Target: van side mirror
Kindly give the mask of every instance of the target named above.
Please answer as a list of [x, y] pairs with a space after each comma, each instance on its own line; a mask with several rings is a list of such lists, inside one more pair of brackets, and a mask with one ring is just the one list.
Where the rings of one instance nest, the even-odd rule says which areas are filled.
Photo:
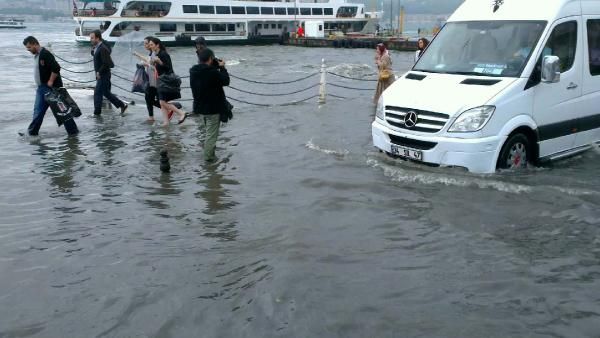
[[542, 74], [541, 78], [543, 83], [559, 83], [561, 75], [560, 68], [560, 58], [556, 56], [544, 56], [542, 63]]

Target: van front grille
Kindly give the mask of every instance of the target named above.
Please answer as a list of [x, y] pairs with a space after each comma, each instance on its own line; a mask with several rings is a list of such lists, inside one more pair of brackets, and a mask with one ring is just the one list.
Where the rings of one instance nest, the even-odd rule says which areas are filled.
[[[407, 108], [391, 106], [385, 106], [385, 118], [388, 124], [397, 128], [421, 132], [432, 133], [436, 133], [443, 129], [449, 118], [447, 114], [433, 112]], [[407, 114], [414, 113], [416, 114], [416, 124], [412, 125], [408, 125], [405, 123]]]
[[420, 150], [429, 150], [434, 148], [438, 143], [432, 142], [424, 141], [402, 137], [391, 134], [389, 134], [390, 141], [394, 144], [400, 146]]

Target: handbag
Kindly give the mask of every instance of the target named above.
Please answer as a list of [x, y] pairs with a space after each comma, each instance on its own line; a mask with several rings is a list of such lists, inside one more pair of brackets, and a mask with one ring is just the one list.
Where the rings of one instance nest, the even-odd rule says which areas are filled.
[[134, 93], [136, 92], [141, 93], [145, 93], [147, 88], [149, 85], [149, 77], [147, 72], [144, 66], [142, 65], [137, 65], [137, 68], [133, 78], [131, 92]]
[[392, 75], [392, 73], [391, 71], [387, 69], [384, 69], [379, 72], [379, 80], [384, 81], [386, 81], [390, 79]]
[[225, 100], [225, 110], [221, 112], [220, 117], [220, 121], [224, 123], [226, 123], [233, 118], [233, 114], [232, 113], [234, 107], [226, 98]]
[[62, 88], [52, 88], [49, 92], [45, 94], [44, 98], [46, 102], [49, 106], [56, 120], [58, 125], [61, 126], [64, 122], [72, 119], [75, 117], [81, 116], [81, 111], [77, 104], [71, 97], [68, 92], [65, 88], [61, 87]]
[[182, 83], [181, 78], [174, 73], [166, 73], [159, 76], [157, 86], [158, 91], [164, 93], [179, 93], [181, 89], [180, 87]]

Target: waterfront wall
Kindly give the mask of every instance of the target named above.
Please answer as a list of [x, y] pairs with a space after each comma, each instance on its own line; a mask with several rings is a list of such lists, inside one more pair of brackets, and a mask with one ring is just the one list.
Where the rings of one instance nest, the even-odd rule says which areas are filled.
[[417, 51], [417, 42], [397, 39], [383, 38], [377, 38], [349, 37], [332, 39], [322, 38], [295, 38], [291, 37], [284, 42], [284, 43], [291, 46], [308, 47], [318, 47], [341, 48], [365, 48], [374, 49], [377, 44], [381, 42], [385, 42], [389, 50], [406, 51]]

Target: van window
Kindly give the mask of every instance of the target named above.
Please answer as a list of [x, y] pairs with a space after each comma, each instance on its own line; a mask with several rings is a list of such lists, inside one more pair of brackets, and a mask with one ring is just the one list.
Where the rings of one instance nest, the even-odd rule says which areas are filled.
[[568, 22], [562, 23], [556, 26], [547, 42], [542, 55], [554, 55], [560, 57], [560, 62], [561, 74], [571, 69], [575, 61], [577, 42], [577, 21], [570, 21]]
[[520, 76], [539, 40], [546, 26], [546, 22], [540, 21], [474, 21], [472, 22], [451, 22], [445, 25], [420, 59], [415, 66], [414, 70], [437, 73], [456, 74], [479, 76], [514, 77]]
[[589, 55], [590, 71], [591, 75], [595, 76], [600, 75], [600, 19], [598, 20], [588, 20], [587, 25]]

